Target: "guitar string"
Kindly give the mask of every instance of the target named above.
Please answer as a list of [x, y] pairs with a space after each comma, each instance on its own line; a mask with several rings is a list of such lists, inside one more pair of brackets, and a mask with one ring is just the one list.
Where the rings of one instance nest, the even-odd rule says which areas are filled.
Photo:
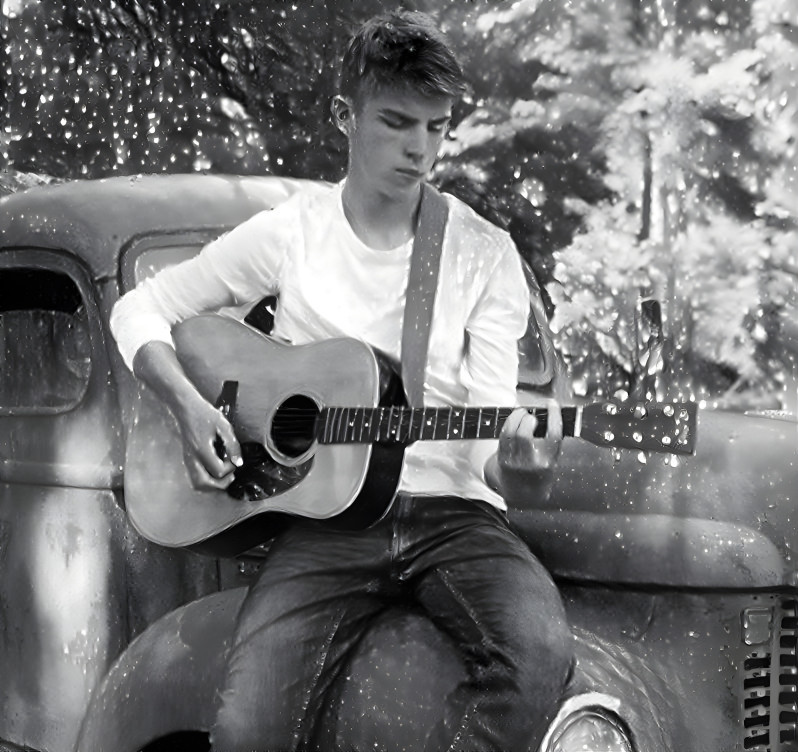
[[[271, 427], [283, 438], [306, 437], [315, 433], [316, 421], [321, 415], [323, 411], [307, 408], [298, 408], [286, 407], [277, 413]], [[453, 409], [464, 411], [462, 420], [458, 421], [464, 435], [471, 431], [492, 430], [500, 430], [499, 421], [504, 422], [514, 408], [474, 408], [446, 408], [447, 414]], [[410, 408], [400, 407], [400, 428], [413, 429], [413, 420], [418, 414], [413, 411], [421, 409], [422, 418], [424, 409], [437, 409], [435, 408]], [[368, 411], [373, 416], [380, 407], [354, 408], [365, 410], [358, 416], [356, 412], [354, 420], [361, 422], [369, 416]], [[544, 408], [539, 408], [536, 413], [537, 417], [545, 419], [548, 411]], [[351, 408], [327, 407], [327, 411], [340, 412]], [[423, 435], [424, 425], [418, 425], [415, 429]], [[379, 430], [379, 421], [374, 421], [373, 425]], [[341, 430], [333, 431], [334, 436], [340, 434]], [[444, 415], [448, 426], [451, 420]], [[351, 426], [343, 426], [344, 431]], [[312, 420], [313, 425], [307, 425]]]

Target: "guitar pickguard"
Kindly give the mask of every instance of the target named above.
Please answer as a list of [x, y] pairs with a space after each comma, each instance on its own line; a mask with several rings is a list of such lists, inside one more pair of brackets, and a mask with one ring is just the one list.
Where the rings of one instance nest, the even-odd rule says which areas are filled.
[[275, 461], [261, 444], [254, 442], [244, 442], [241, 447], [244, 464], [234, 472], [234, 479], [227, 488], [227, 494], [240, 501], [256, 501], [274, 497], [287, 491], [302, 481], [311, 472], [313, 457], [295, 466], [285, 466]]

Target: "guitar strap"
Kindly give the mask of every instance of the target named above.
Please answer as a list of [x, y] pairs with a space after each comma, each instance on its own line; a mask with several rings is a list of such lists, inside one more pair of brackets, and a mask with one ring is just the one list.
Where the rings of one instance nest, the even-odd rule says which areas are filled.
[[424, 380], [432, 319], [444, 233], [448, 215], [448, 206], [444, 197], [431, 185], [423, 182], [417, 224], [412, 250], [403, 323], [401, 350], [401, 374], [409, 405], [419, 407], [423, 405]]

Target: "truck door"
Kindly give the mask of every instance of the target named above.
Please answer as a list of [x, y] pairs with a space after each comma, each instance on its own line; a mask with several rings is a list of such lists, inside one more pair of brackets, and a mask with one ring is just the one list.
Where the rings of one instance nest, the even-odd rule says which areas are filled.
[[38, 749], [70, 750], [92, 688], [127, 642], [125, 590], [124, 514], [114, 496], [122, 478], [122, 452], [116, 399], [106, 357], [101, 324], [89, 275], [77, 259], [66, 254], [35, 249], [0, 251], [0, 625], [0, 739]]

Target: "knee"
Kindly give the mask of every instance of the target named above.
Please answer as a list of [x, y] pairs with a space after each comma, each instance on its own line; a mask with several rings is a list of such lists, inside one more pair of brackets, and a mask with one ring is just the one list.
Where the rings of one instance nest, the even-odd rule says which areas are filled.
[[543, 691], [556, 694], [562, 691], [572, 673], [575, 660], [575, 649], [574, 638], [563, 608], [553, 608], [545, 612], [537, 611], [519, 625], [511, 644], [510, 649], [502, 662], [509, 670], [520, 694], [526, 694], [532, 691]]

